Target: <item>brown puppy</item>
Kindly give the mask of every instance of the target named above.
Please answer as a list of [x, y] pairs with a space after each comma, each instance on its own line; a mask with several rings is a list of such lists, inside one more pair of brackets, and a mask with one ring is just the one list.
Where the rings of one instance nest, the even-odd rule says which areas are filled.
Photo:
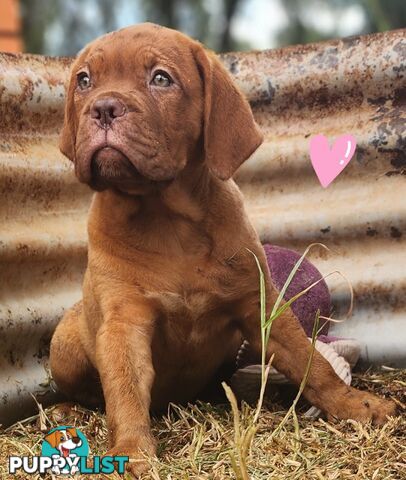
[[[268, 308], [274, 303], [277, 294], [271, 287], [265, 256], [259, 240], [245, 213], [241, 195], [231, 176], [262, 142], [262, 136], [254, 121], [248, 104], [218, 60], [198, 43], [178, 32], [149, 24], [124, 29], [96, 40], [82, 51], [74, 63], [67, 97], [65, 121], [61, 138], [61, 151], [73, 161], [78, 178], [96, 190], [89, 216], [89, 258], [83, 288], [83, 300], [67, 313], [57, 328], [51, 344], [51, 367], [54, 378], [65, 395], [89, 402], [96, 396], [99, 377], [105, 399], [112, 454], [125, 454], [140, 460], [132, 466], [134, 474], [147, 468], [140, 453], [155, 454], [155, 443], [150, 431], [149, 409], [161, 408], [172, 402], [190, 400], [207, 385], [222, 365], [234, 359], [243, 337], [248, 340], [259, 357], [260, 349], [258, 271], [253, 257], [246, 249], [256, 252], [266, 276]], [[380, 423], [395, 410], [392, 403], [348, 387], [340, 380], [323, 357], [316, 353], [304, 395], [331, 418], [349, 418]], [[273, 325], [267, 356], [275, 353], [274, 366], [298, 384], [302, 379], [310, 352], [309, 341], [289, 309]]]

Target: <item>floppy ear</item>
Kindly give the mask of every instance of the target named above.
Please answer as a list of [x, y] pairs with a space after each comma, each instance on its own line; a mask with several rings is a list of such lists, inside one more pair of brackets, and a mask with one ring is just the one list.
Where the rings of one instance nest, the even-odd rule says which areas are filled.
[[69, 159], [74, 163], [75, 157], [75, 147], [74, 149], [75, 141], [75, 134], [76, 130], [75, 126], [74, 103], [74, 95], [75, 85], [73, 79], [71, 78], [67, 89], [65, 106], [64, 121], [59, 140], [59, 147], [62, 153]]
[[263, 135], [255, 122], [249, 105], [246, 99], [234, 84], [229, 74], [214, 54], [207, 53], [201, 45], [196, 45], [195, 58], [203, 80], [204, 102], [204, 145], [206, 162], [212, 173], [222, 180], [229, 179], [243, 162], [259, 147], [263, 140]]
[[60, 431], [57, 430], [49, 434], [45, 437], [45, 440], [54, 448], [55, 448], [59, 445], [60, 441], [60, 435], [61, 435]]

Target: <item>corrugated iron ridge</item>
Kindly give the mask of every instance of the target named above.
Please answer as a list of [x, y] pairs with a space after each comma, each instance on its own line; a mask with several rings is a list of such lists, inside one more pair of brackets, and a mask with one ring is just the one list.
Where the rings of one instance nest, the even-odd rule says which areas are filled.
[[[222, 58], [250, 100], [255, 115], [266, 135], [266, 143], [243, 168], [237, 178], [244, 193], [250, 215], [263, 240], [302, 249], [314, 240], [324, 241], [337, 253], [333, 256], [313, 254], [314, 261], [325, 272], [339, 267], [350, 279], [356, 292], [356, 310], [352, 321], [341, 327], [341, 332], [368, 341], [363, 357], [369, 361], [403, 363], [406, 340], [404, 335], [405, 309], [404, 194], [404, 116], [405, 30], [351, 39], [271, 51], [226, 55]], [[48, 339], [61, 312], [80, 297], [80, 283], [86, 260], [86, 213], [92, 192], [75, 181], [70, 163], [58, 153], [57, 138], [63, 115], [64, 85], [71, 59], [56, 59], [37, 56], [0, 54], [0, 194], [3, 200], [0, 205], [0, 350], [4, 355], [0, 359], [0, 422], [11, 421], [34, 407], [29, 391], [48, 391], [46, 372], [43, 367]], [[347, 132], [354, 133], [358, 141], [357, 155], [341, 176], [326, 191], [321, 188], [311, 168], [308, 153], [308, 140], [314, 133], [324, 133], [332, 138]], [[349, 294], [342, 283], [331, 282], [337, 309], [345, 310]], [[375, 68], [363, 69], [363, 61]], [[377, 336], [374, 329], [384, 325]]]
[[[406, 47], [405, 28], [388, 32], [358, 36], [304, 45], [297, 45], [276, 49], [253, 52], [228, 53], [220, 56], [226, 66], [253, 106], [268, 106], [272, 104], [274, 110], [286, 105], [290, 108], [297, 106], [294, 98], [304, 96], [303, 103], [314, 104], [316, 99], [308, 93], [326, 87], [333, 91], [345, 87], [348, 91], [355, 87], [362, 87], [363, 93], [378, 96], [379, 86], [385, 78], [402, 77], [402, 63], [396, 63], [396, 60], [404, 58]], [[355, 67], [357, 74], [338, 79], [337, 73], [352, 73]], [[250, 67], [261, 64], [261, 69]], [[359, 59], [364, 63], [360, 69]], [[385, 55], [380, 54], [385, 50]]]

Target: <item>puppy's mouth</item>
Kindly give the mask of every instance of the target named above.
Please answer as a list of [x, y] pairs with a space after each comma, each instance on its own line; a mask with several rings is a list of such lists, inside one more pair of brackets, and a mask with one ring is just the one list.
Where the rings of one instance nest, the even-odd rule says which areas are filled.
[[100, 149], [96, 150], [91, 159], [91, 175], [93, 180], [116, 181], [132, 180], [137, 182], [146, 180], [138, 171], [130, 161], [127, 156], [117, 149], [109, 146], [105, 146]]
[[91, 160], [91, 167], [92, 177], [115, 178], [120, 178], [125, 174], [130, 172], [130, 170], [135, 169], [128, 158], [121, 152], [115, 148], [106, 146], [95, 151]]
[[155, 181], [142, 174], [138, 170], [126, 155], [116, 148], [109, 146], [104, 146], [94, 152], [91, 158], [90, 170], [91, 172], [91, 179], [88, 183], [90, 187], [97, 191], [102, 191], [109, 188], [113, 188], [124, 193], [133, 194], [144, 194], [151, 191], [158, 191], [171, 183], [167, 181]]
[[70, 452], [70, 450], [62, 446], [61, 445], [61, 449], [62, 451], [63, 457], [68, 457]]

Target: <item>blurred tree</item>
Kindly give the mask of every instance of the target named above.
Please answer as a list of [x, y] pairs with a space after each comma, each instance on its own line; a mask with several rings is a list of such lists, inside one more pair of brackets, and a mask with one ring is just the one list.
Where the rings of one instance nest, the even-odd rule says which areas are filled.
[[[101, 34], [120, 27], [119, 10], [125, 5], [128, 11], [132, 6], [137, 15], [143, 10], [142, 21], [150, 21], [181, 30], [216, 50], [224, 51], [234, 48], [241, 47], [232, 36], [231, 23], [237, 11], [237, 7], [244, 0], [221, 0], [215, 7], [215, 11], [209, 11], [206, 0], [50, 0], [21, 0], [21, 9], [26, 50], [35, 53], [57, 53], [61, 55], [70, 55], [74, 54], [93, 38]], [[51, 31], [51, 37], [57, 38], [59, 45], [51, 45], [47, 38]]]
[[232, 35], [231, 28], [231, 23], [237, 12], [238, 6], [242, 0], [222, 0], [217, 4], [222, 14], [222, 22], [217, 22], [217, 26], [220, 31], [214, 31], [210, 28], [211, 18], [215, 16], [217, 12], [208, 12], [205, 0], [142, 0], [142, 5], [148, 20], [162, 25], [180, 30], [198, 39], [212, 48], [218, 51], [225, 51], [233, 49], [237, 44]]
[[175, 28], [179, 21], [176, 14], [178, 8], [179, 0], [142, 0], [142, 4], [145, 11], [147, 15], [148, 20], [152, 22], [160, 24], [168, 27]]
[[90, 40], [101, 34], [118, 28], [116, 13], [121, 1], [101, 0], [20, 0], [24, 42], [26, 51], [33, 53], [49, 53], [50, 45], [47, 37], [50, 31], [57, 28], [59, 43], [56, 48], [53, 44], [52, 52], [56, 49], [59, 55], [71, 55], [76, 53]]
[[[288, 26], [279, 32], [278, 37], [278, 43], [282, 45], [312, 42], [339, 36], [338, 23], [341, 15], [346, 8], [357, 5], [362, 8], [365, 20], [363, 29], [358, 34], [377, 32], [406, 27], [406, 0], [282, 0], [281, 4], [285, 10], [288, 18]], [[331, 10], [336, 20], [335, 26], [328, 32], [317, 29], [306, 21], [309, 17], [306, 12], [312, 11], [316, 12], [319, 7], [326, 7]]]
[[102, 33], [105, 33], [105, 26], [111, 27], [110, 30], [114, 30], [114, 16], [112, 20], [104, 16], [111, 14], [111, 7], [105, 5], [105, 1], [93, 0], [68, 0], [57, 0], [59, 11], [58, 26], [62, 32], [60, 36], [60, 44], [57, 51], [61, 55], [71, 55], [75, 54], [88, 42]]
[[224, 0], [224, 25], [219, 46], [219, 50], [223, 52], [233, 50], [235, 46], [235, 42], [232, 37], [231, 32], [231, 23], [238, 9], [239, 3], [240, 5], [240, 0]]
[[[249, 8], [251, 0], [84, 0], [20, 0], [25, 48], [28, 52], [67, 55], [74, 54], [93, 38], [101, 34], [118, 28], [130, 21], [151, 21], [181, 30], [204, 43], [216, 51], [245, 50], [253, 47], [247, 42], [239, 42], [233, 35], [233, 21], [242, 12], [241, 8], [243, 4]], [[406, 0], [272, 0], [286, 10], [288, 25], [278, 33], [277, 40], [280, 45], [312, 42], [340, 35], [340, 15], [351, 6], [358, 5], [362, 10], [364, 17], [364, 25], [359, 33], [364, 33], [406, 27]], [[331, 13], [336, 22], [329, 31], [320, 27], [313, 19], [321, 8]], [[122, 12], [124, 7], [126, 12], [134, 12], [127, 18]], [[252, 30], [257, 27], [253, 23]]]
[[318, 0], [284, 0], [281, 4], [285, 10], [288, 18], [288, 26], [279, 32], [277, 38], [279, 46], [280, 45], [300, 44], [319, 41], [329, 38], [331, 35], [322, 33], [322, 32], [306, 24], [304, 12], [310, 8], [308, 7], [314, 7]]
[[57, 0], [20, 0], [20, 4], [22, 21], [22, 29], [25, 51], [33, 53], [44, 53], [45, 49], [45, 34], [48, 26], [53, 23], [58, 16], [59, 11]]
[[114, 3], [112, 0], [99, 0], [99, 9], [101, 17], [103, 31], [109, 32], [117, 28], [117, 23], [116, 12], [117, 2]]
[[406, 28], [406, 0], [330, 0], [333, 7], [346, 7], [355, 5], [359, 5], [363, 10], [365, 17], [364, 33], [380, 32], [400, 28]]
[[365, 30], [368, 32], [384, 31], [392, 29], [402, 28], [406, 27], [406, 0], [358, 0], [361, 5], [363, 6], [366, 18], [366, 26]]

